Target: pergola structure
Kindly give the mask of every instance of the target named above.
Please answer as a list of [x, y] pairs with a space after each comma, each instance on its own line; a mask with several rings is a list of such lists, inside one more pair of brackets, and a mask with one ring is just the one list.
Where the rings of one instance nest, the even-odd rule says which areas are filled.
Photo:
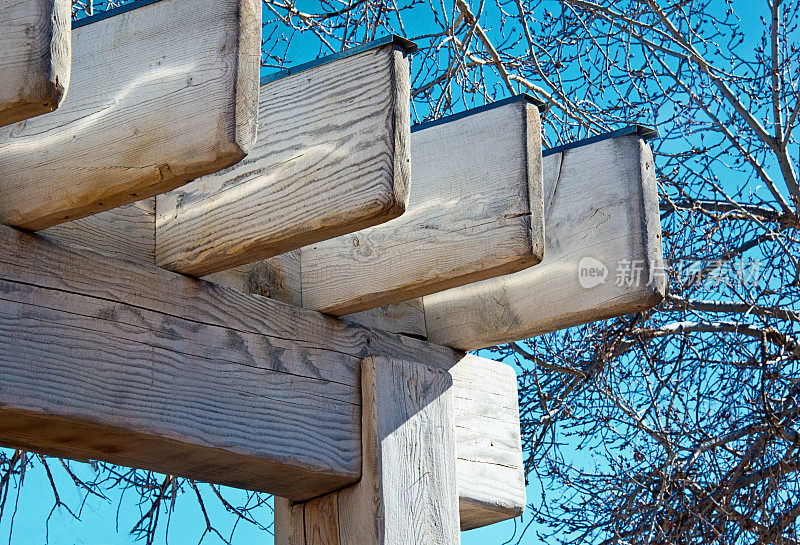
[[[259, 0], [143, 0], [70, 24], [67, 0], [11, 0], [0, 5], [0, 242], [0, 444], [73, 459], [93, 459], [276, 494], [276, 540], [281, 545], [457, 544], [460, 532], [518, 516], [526, 504], [515, 371], [511, 367], [463, 352], [648, 308], [663, 298], [664, 284], [655, 174], [647, 129], [635, 126], [559, 148], [542, 150], [539, 102], [525, 94], [411, 128], [409, 62], [415, 45], [400, 37], [391, 37], [259, 79], [261, 20]], [[606, 277], [619, 262], [636, 263], [637, 282]], [[586, 259], [601, 282], [584, 283]]]

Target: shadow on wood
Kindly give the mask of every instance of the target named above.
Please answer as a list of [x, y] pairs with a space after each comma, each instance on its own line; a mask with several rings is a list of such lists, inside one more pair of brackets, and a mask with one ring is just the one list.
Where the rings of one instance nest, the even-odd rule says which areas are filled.
[[62, 102], [69, 87], [71, 56], [70, 50], [71, 44], [71, 2], [67, 0], [4, 0], [0, 5], [0, 96], [0, 127], [56, 110]]
[[472, 350], [526, 338], [592, 321], [644, 310], [660, 302], [664, 295], [665, 283], [657, 188], [652, 152], [641, 136], [634, 132], [547, 154], [544, 159], [546, 246], [545, 257], [539, 265], [524, 271], [426, 296], [424, 302], [428, 341], [463, 350]]
[[73, 62], [69, 93], [58, 111], [0, 129], [0, 222], [30, 230], [36, 230], [142, 199], [176, 187], [196, 177], [224, 168], [240, 160], [252, 145], [255, 135], [261, 28], [261, 2], [254, 0], [162, 0], [125, 11], [107, 12], [74, 23], [72, 34]]
[[320, 60], [302, 70], [296, 69], [282, 78], [268, 78], [261, 86], [257, 142], [246, 158], [231, 168], [209, 175], [157, 197], [156, 258], [160, 267], [194, 276], [201, 276], [280, 254], [316, 242], [385, 222], [402, 214], [407, 205], [409, 180], [410, 90], [408, 54], [416, 46], [400, 37], [389, 37]]

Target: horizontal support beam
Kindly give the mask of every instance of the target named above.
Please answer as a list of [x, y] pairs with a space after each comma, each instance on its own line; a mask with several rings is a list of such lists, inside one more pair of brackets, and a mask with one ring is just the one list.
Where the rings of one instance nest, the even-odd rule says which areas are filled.
[[520, 270], [538, 263], [544, 250], [540, 128], [539, 109], [521, 95], [517, 100], [415, 131], [411, 134], [412, 163], [409, 208], [403, 216], [381, 225], [306, 247], [301, 250], [302, 303], [304, 307], [335, 315], [344, 315], [386, 305], [452, 287]]
[[410, 85], [407, 50], [384, 40], [356, 54], [342, 57], [282, 78], [270, 80], [261, 86], [256, 144], [246, 158], [231, 168], [206, 176], [157, 197], [156, 260], [159, 267], [198, 277], [281, 254], [296, 248], [388, 221], [401, 215], [407, 207], [409, 179]]
[[[155, 263], [155, 199], [151, 198], [52, 227], [39, 232], [45, 238], [63, 245], [91, 249], [115, 258], [151, 265]], [[256, 294], [297, 306], [302, 306], [300, 267], [300, 249], [267, 259], [227, 269], [205, 276], [205, 280], [243, 292]], [[408, 335], [423, 339], [427, 336], [421, 297], [411, 300], [369, 310], [343, 317], [346, 321], [381, 330]]]
[[[407, 337], [346, 323], [314, 312], [144, 265], [117, 259], [76, 247], [64, 248], [40, 237], [0, 226], [0, 414], [0, 444], [76, 459], [96, 459], [271, 493], [297, 500], [306, 500], [357, 482], [361, 469], [359, 364], [368, 355], [382, 355], [449, 369], [455, 383], [456, 413], [482, 415], [493, 423], [482, 427], [496, 446], [519, 429], [518, 415], [509, 415], [499, 402], [497, 417], [484, 413], [495, 405], [480, 402], [484, 395], [507, 400], [516, 398], [516, 385], [505, 365]], [[457, 444], [457, 458], [485, 464], [490, 468], [458, 476], [462, 506], [484, 502], [486, 495], [470, 495], [482, 485], [472, 481], [499, 465], [507, 465], [506, 446], [497, 452], [497, 462], [483, 443], [467, 440]], [[469, 375], [502, 376], [502, 380], [486, 380], [482, 391], [459, 386], [461, 365]], [[483, 503], [484, 517], [510, 518], [507, 497]], [[522, 482], [521, 476], [507, 482]]]
[[256, 0], [162, 0], [72, 29], [73, 62], [69, 93], [58, 111], [0, 131], [0, 222], [30, 230], [37, 230], [171, 190], [194, 178], [222, 169], [240, 160], [251, 147], [255, 136], [261, 33], [261, 3]]
[[71, 25], [70, 21], [71, 5], [70, 0], [4, 0], [0, 5], [0, 102], [0, 127], [8, 125], [56, 110], [63, 100], [69, 87], [71, 62]]
[[544, 157], [546, 244], [545, 258], [538, 266], [523, 271], [423, 297], [428, 341], [463, 350], [473, 350], [527, 338], [597, 320], [645, 310], [660, 302], [664, 295], [665, 283], [657, 187], [652, 152], [639, 134], [631, 134], [573, 148]]
[[469, 530], [520, 516], [526, 505], [525, 473], [521, 443], [517, 380], [514, 369], [507, 365], [499, 365], [487, 359], [469, 355], [450, 368], [453, 384], [456, 434], [456, 474], [459, 497], [461, 530]]

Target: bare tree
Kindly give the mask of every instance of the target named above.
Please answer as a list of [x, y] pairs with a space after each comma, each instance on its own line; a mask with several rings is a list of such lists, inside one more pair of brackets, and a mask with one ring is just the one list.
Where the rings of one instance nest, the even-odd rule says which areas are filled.
[[800, 512], [798, 406], [798, 211], [800, 191], [795, 170], [798, 156], [792, 128], [798, 125], [800, 66], [797, 2], [655, 2], [600, 2], [565, 0], [552, 13], [540, 6], [526, 7], [519, 1], [499, 5], [509, 26], [514, 18], [529, 49], [521, 61], [501, 57], [513, 82], [538, 82], [553, 102], [548, 121], [551, 136], [568, 128], [587, 134], [625, 120], [645, 120], [657, 124], [663, 138], [655, 143], [669, 284], [666, 302], [649, 312], [581, 327], [492, 350], [496, 356], [515, 359], [522, 368], [522, 399], [528, 469], [541, 492], [531, 507], [537, 530], [566, 543], [795, 543]]
[[[609, 130], [632, 121], [656, 125], [662, 135], [655, 145], [669, 285], [665, 302], [649, 312], [595, 323], [493, 349], [490, 355], [519, 365], [524, 445], [532, 493], [530, 509], [514, 539], [522, 542], [534, 532], [563, 543], [797, 543], [800, 506], [798, 418], [800, 414], [800, 312], [798, 143], [794, 130], [800, 123], [800, 0], [563, 0], [557, 1], [325, 0], [314, 3], [266, 0], [263, 54], [264, 71], [349, 47], [387, 33], [403, 34], [421, 45], [412, 62], [413, 112], [418, 122], [523, 91], [545, 100], [544, 137], [548, 146]], [[7, 450], [0, 459], [0, 515], [8, 511], [9, 493], [28, 469], [68, 471], [73, 483], [90, 496], [122, 487], [141, 498], [142, 519], [132, 532], [150, 542], [161, 519], [179, 497], [197, 502], [209, 532], [217, 532], [204, 503], [218, 500], [238, 518], [257, 525], [266, 497], [255, 495], [235, 508], [216, 487], [97, 463], [93, 482], [78, 479], [65, 462]], [[76, 3], [75, 14], [106, 8], [106, 2]], [[52, 477], [56, 508], [77, 510], [62, 503]]]

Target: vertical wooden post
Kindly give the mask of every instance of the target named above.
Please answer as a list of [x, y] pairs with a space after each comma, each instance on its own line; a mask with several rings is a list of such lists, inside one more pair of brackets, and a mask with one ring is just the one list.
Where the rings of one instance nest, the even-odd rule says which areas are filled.
[[280, 498], [275, 499], [275, 545], [456, 545], [460, 544], [458, 500], [455, 471], [455, 437], [453, 419], [452, 379], [447, 372], [423, 365], [385, 357], [368, 357], [362, 361], [362, 477], [358, 484], [307, 502], [295, 504]]

